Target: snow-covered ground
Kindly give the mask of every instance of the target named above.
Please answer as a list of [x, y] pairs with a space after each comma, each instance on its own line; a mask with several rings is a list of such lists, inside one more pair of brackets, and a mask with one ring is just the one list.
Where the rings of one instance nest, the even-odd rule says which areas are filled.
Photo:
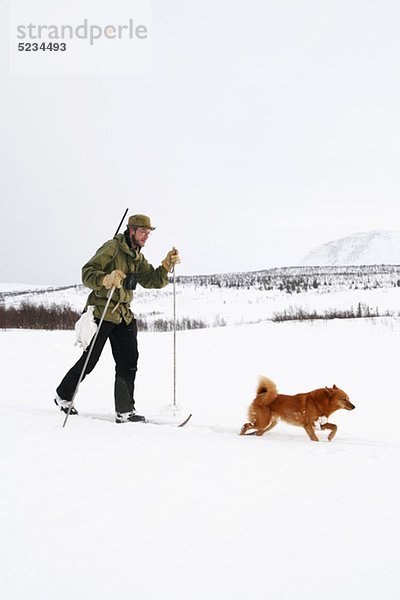
[[[93, 374], [81, 385], [76, 403], [82, 417], [71, 417], [65, 429], [61, 427], [63, 419], [52, 402], [54, 388], [78, 354], [73, 332], [1, 331], [2, 396], [0, 402], [0, 444], [2, 492], [0, 498], [1, 530], [0, 591], [5, 600], [41, 599], [152, 600], [244, 600], [251, 597], [273, 600], [397, 600], [400, 596], [398, 557], [400, 488], [398, 419], [400, 415], [398, 376], [399, 319], [289, 323], [262, 323], [237, 327], [232, 326], [178, 333], [178, 400], [184, 407], [182, 415], [193, 412], [192, 420], [183, 430], [168, 426], [116, 423], [84, 417], [113, 414], [113, 360], [107, 348]], [[281, 424], [262, 438], [238, 436], [260, 373], [273, 378], [281, 392], [292, 393], [335, 384], [347, 391], [357, 410], [336, 412], [330, 420], [339, 425], [334, 442], [312, 443], [303, 430]], [[141, 333], [139, 342], [141, 355], [137, 384], [137, 409], [147, 415], [156, 414], [172, 400], [172, 339], [169, 333]]]

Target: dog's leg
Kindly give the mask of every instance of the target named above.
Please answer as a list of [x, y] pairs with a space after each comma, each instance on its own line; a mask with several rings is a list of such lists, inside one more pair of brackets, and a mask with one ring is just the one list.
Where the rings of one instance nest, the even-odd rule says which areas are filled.
[[259, 429], [256, 433], [256, 435], [260, 436], [274, 428], [277, 424], [278, 420], [277, 419], [273, 419], [268, 425], [268, 426], [263, 429]]
[[313, 425], [311, 425], [307, 424], [309, 425], [304, 425], [304, 428], [312, 441], [320, 442], [319, 441], [319, 440], [315, 433]]
[[331, 441], [336, 434], [337, 430], [337, 425], [329, 423], [325, 423], [324, 425], [321, 425], [321, 429], [327, 429], [331, 430], [331, 431], [328, 436], [328, 440]]
[[243, 425], [240, 435], [245, 435], [249, 429], [253, 429], [257, 430], [254, 435], [262, 436], [271, 426], [272, 420], [271, 410], [267, 407], [258, 407], [258, 409], [251, 407], [249, 411], [249, 418], [251, 421]]
[[248, 430], [250, 429], [254, 429], [255, 427], [256, 426], [252, 423], [249, 422], [244, 424], [241, 430], [240, 435], [245, 435]]
[[[253, 423], [245, 423], [242, 428], [240, 434], [241, 435], [254, 435], [261, 436], [266, 432], [270, 430], [277, 425], [277, 420], [273, 420], [267, 427], [263, 428], [257, 428], [257, 425]], [[245, 433], [250, 429], [255, 429], [257, 430], [250, 433]]]

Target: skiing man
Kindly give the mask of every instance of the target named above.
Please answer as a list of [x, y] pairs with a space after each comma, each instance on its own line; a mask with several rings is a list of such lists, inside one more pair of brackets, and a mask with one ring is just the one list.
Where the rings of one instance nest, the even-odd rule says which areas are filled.
[[[180, 263], [179, 252], [175, 249], [170, 250], [160, 266], [155, 268], [147, 261], [141, 251], [153, 229], [149, 216], [138, 214], [129, 217], [126, 231], [103, 244], [93, 257], [82, 267], [82, 283], [92, 290], [88, 298], [86, 306], [94, 306], [94, 318], [98, 323], [105, 308], [109, 292], [112, 287], [116, 288], [112, 296], [82, 379], [93, 370], [99, 359], [107, 339], [109, 338], [115, 363], [115, 385], [114, 390], [116, 417], [116, 423], [145, 421], [144, 417], [135, 413], [134, 386], [138, 359], [137, 336], [137, 326], [130, 307], [136, 282], [146, 288], [162, 288], [168, 284], [168, 274], [173, 266]], [[56, 390], [55, 402], [63, 412], [67, 413], [71, 405], [75, 390], [83, 369], [89, 348], [87, 348], [81, 357], [65, 376]], [[73, 405], [69, 414], [78, 414]]]

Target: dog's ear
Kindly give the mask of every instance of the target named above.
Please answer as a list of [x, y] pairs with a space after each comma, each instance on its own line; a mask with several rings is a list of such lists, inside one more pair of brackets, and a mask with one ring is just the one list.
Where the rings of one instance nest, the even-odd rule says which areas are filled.
[[331, 397], [333, 393], [333, 389], [329, 388], [330, 387], [325, 386], [325, 390], [327, 393], [328, 397]]
[[333, 388], [334, 390], [338, 389], [336, 385], [334, 383]]

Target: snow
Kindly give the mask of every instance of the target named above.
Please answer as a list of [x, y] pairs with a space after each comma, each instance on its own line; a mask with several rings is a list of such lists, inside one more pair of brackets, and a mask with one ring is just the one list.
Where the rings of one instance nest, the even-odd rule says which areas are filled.
[[[1, 550], [0, 587], [5, 600], [72, 598], [163, 600], [200, 599], [244, 600], [251, 596], [276, 600], [308, 599], [398, 600], [400, 592], [397, 552], [400, 531], [399, 522], [398, 355], [400, 323], [397, 317], [309, 323], [264, 323], [178, 332], [178, 401], [183, 404], [182, 417], [193, 411], [192, 421], [183, 429], [167, 426], [116, 423], [86, 417], [92, 415], [113, 416], [113, 359], [107, 347], [95, 371], [82, 384], [75, 402], [82, 417], [70, 417], [66, 429], [61, 428], [63, 417], [52, 403], [54, 388], [80, 352], [74, 345], [74, 332], [0, 331], [0, 355], [3, 367], [3, 391], [0, 403]], [[317, 432], [323, 442], [313, 444], [303, 430], [282, 423], [262, 438], [238, 436], [260, 373], [272, 378], [281, 392], [292, 393], [335, 384], [347, 391], [356, 408], [353, 412], [339, 411], [329, 419], [339, 426], [335, 439], [329, 444], [325, 432]], [[137, 410], [147, 415], [156, 414], [172, 401], [172, 336], [168, 333], [143, 333], [139, 335], [140, 363], [137, 381]]]

